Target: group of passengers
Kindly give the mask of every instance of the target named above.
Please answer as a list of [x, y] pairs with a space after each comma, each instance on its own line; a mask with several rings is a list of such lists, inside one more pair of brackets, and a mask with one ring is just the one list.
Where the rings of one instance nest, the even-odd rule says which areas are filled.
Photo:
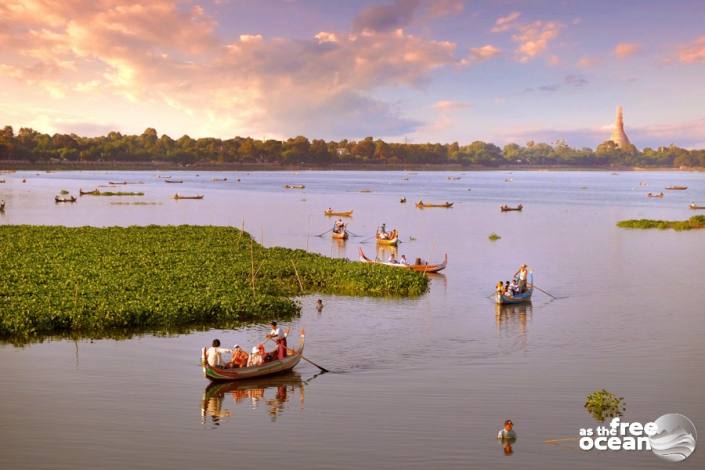
[[512, 282], [508, 281], [504, 282], [498, 281], [496, 288], [497, 295], [502, 295], [508, 297], [512, 297], [518, 294], [522, 294], [527, 291], [528, 269], [527, 264], [522, 264], [513, 277]]
[[384, 223], [383, 222], [377, 232], [377, 238], [381, 240], [392, 240], [396, 238], [397, 236], [397, 231], [394, 229], [389, 232], [386, 231], [386, 224]]
[[[266, 353], [264, 343], [260, 343], [252, 348], [251, 353], [247, 353], [240, 345], [235, 344], [232, 349], [222, 348], [219, 339], [214, 339], [211, 346], [206, 350], [205, 359], [211, 367], [231, 368], [255, 367], [276, 359], [284, 359], [287, 355], [287, 339], [289, 328], [285, 331], [277, 326], [277, 321], [271, 322], [271, 330], [265, 337], [265, 341], [271, 339], [275, 341], [277, 345], [277, 350]], [[223, 354], [231, 354], [231, 359], [226, 362], [223, 358]]]

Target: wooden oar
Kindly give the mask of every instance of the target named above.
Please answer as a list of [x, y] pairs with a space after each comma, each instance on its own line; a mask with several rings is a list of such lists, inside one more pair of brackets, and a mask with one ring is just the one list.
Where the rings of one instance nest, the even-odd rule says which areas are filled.
[[330, 229], [320, 234], [316, 235], [316, 237], [321, 237], [326, 234], [332, 231], [334, 229]]
[[537, 289], [547, 295], [556, 300], [558, 299], [558, 298], [547, 292], [539, 287], [535, 285], [532, 286]]
[[[321, 370], [322, 374], [323, 373], [331, 372], [327, 369], [326, 369], [307, 358], [302, 354], [301, 356], [302, 358], [303, 359]], [[276, 343], [273, 338], [267, 337], [266, 340], [271, 340], [275, 342]]]

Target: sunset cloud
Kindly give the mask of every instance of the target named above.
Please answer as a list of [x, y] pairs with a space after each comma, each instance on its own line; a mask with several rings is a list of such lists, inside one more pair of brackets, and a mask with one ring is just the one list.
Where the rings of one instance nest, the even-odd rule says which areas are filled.
[[505, 16], [499, 17], [496, 21], [490, 32], [497, 33], [504, 32], [514, 27], [517, 21], [521, 14], [520, 12], [514, 11]]
[[679, 60], [685, 63], [705, 63], [705, 36], [701, 36], [692, 42], [681, 47], [678, 52], [678, 56]]
[[470, 57], [475, 61], [480, 61], [489, 59], [499, 55], [502, 51], [498, 48], [490, 44], [483, 45], [485, 46], [470, 49]]
[[433, 104], [434, 109], [443, 111], [454, 110], [466, 109], [471, 108], [471, 103], [466, 101], [452, 100], [440, 100]]
[[613, 51], [614, 55], [619, 59], [623, 59], [633, 55], [637, 53], [641, 49], [639, 45], [635, 43], [620, 43], [615, 46]]
[[560, 23], [550, 21], [548, 22], [538, 20], [531, 23], [516, 26], [517, 32], [512, 35], [512, 39], [519, 44], [515, 51], [518, 61], [524, 63], [534, 58], [545, 50], [551, 41], [557, 37], [562, 26]]

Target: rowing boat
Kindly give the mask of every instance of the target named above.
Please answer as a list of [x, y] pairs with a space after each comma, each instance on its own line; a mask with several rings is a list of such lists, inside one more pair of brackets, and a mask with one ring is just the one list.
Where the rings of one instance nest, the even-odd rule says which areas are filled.
[[[277, 374], [291, 370], [299, 363], [303, 355], [304, 345], [304, 334], [301, 333], [298, 349], [287, 348], [287, 356], [283, 359], [275, 359], [258, 366], [239, 368], [228, 368], [214, 367], [209, 365], [206, 359], [207, 348], [202, 348], [201, 355], [201, 361], [204, 377], [214, 382], [233, 381], [249, 379]], [[276, 355], [276, 351], [269, 353]]]
[[347, 211], [335, 211], [328, 209], [324, 211], [324, 215], [327, 216], [333, 216], [348, 217], [352, 217], [353, 213], [353, 210]]
[[672, 186], [669, 186], [664, 189], [668, 190], [686, 190], [689, 188], [686, 186], [681, 186], [676, 185]]
[[510, 304], [517, 304], [522, 303], [531, 302], [531, 299], [533, 291], [533, 273], [529, 271], [529, 276], [527, 280], [527, 289], [524, 293], [519, 293], [509, 296], [497, 293], [495, 295], [496, 303], [501, 305]]
[[705, 209], [705, 206], [700, 206], [694, 203], [691, 203], [689, 206], [690, 209]]
[[226, 177], [224, 178], [213, 178], [212, 181], [215, 182], [225, 182], [229, 179]]
[[500, 210], [503, 212], [514, 211], [522, 211], [524, 205], [520, 204], [519, 205], [515, 207], [511, 207], [507, 205], [504, 205], [500, 206]]
[[79, 189], [79, 194], [80, 196], [87, 195], [100, 195], [100, 191], [97, 189], [96, 189], [89, 191], [84, 191], [81, 189]]
[[653, 193], [649, 192], [647, 195], [648, 198], [662, 198], [664, 197], [664, 193], [663, 192], [657, 193]]
[[195, 200], [199, 200], [204, 198], [204, 195], [195, 195], [191, 196], [179, 195], [177, 192], [173, 197], [173, 199], [177, 200], [186, 199]]
[[292, 185], [288, 184], [287, 184], [283, 186], [286, 189], [305, 189], [305, 185], [301, 184]]
[[127, 185], [128, 183], [127, 181], [117, 182], [109, 181], [109, 184], [112, 185]]
[[419, 208], [450, 208], [453, 206], [453, 202], [437, 203], [425, 203], [421, 200], [416, 203], [416, 207]]
[[330, 233], [332, 233], [332, 237], [333, 239], [344, 240], [348, 239], [348, 234], [347, 230], [343, 230], [342, 232], [336, 232], [334, 231]]
[[389, 234], [390, 236], [387, 238], [382, 238], [381, 239], [379, 231], [376, 235], [376, 240], [377, 244], [381, 245], [390, 246], [396, 246], [398, 243], [398, 235], [395, 229]]
[[369, 259], [364, 253], [363, 249], [359, 248], [360, 261], [369, 264], [379, 264], [393, 267], [404, 268], [418, 272], [427, 273], [438, 273], [446, 268], [448, 259], [446, 254], [442, 263], [434, 264], [421, 263], [417, 264], [393, 263]]
[[55, 203], [75, 203], [76, 201], [76, 197], [74, 196], [66, 197], [56, 196], [55, 199]]
[[167, 180], [169, 179], [165, 180], [164, 179], [165, 183], [179, 184], [183, 183], [183, 180]]
[[400, 200], [400, 203], [405, 203], [407, 202], [406, 197], [402, 197]]

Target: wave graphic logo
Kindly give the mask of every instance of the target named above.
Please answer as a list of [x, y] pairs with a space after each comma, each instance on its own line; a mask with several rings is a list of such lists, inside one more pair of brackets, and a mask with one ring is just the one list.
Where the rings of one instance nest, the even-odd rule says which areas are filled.
[[673, 462], [679, 462], [684, 460], [690, 456], [694, 451], [696, 446], [697, 434], [694, 424], [686, 416], [679, 414], [665, 414], [658, 418], [655, 422], [658, 429], [657, 433], [649, 437], [652, 450], [655, 454], [665, 460]]

